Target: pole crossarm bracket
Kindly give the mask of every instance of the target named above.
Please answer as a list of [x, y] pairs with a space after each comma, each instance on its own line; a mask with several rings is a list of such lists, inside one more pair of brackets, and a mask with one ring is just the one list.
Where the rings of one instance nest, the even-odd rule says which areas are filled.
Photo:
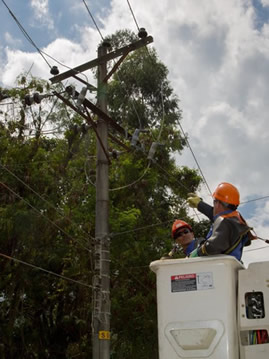
[[133, 138], [132, 137], [131, 134], [127, 133], [127, 135], [125, 129], [119, 125], [108, 115], [90, 101], [88, 99], [84, 99], [83, 104], [84, 106], [88, 108], [94, 113], [98, 116], [102, 118], [104, 120], [112, 127], [118, 132], [123, 135], [124, 135], [129, 139]]
[[[100, 109], [100, 108], [95, 105], [89, 100], [86, 97], [83, 102], [83, 105], [87, 108], [91, 110], [94, 114], [100, 117], [104, 120], [112, 127], [118, 132], [122, 135], [124, 135], [127, 139], [131, 140], [132, 139], [132, 135], [130, 133], [126, 132], [126, 130], [116, 122], [107, 114]], [[79, 92], [77, 91], [75, 91], [75, 96], [77, 96], [78, 98]], [[73, 108], [74, 109], [77, 111], [77, 109], [74, 105]]]
[[57, 83], [66, 79], [72, 76], [73, 76], [97, 66], [104, 62], [106, 62], [120, 56], [125, 56], [125, 54], [135, 50], [153, 42], [153, 38], [152, 36], [148, 36], [142, 39], [130, 44], [126, 46], [99, 57], [84, 64], [78, 66], [63, 73], [50, 78], [51, 83]]
[[[69, 101], [60, 94], [56, 92], [54, 92], [54, 95], [60, 99], [68, 106], [78, 113], [80, 116], [84, 118], [87, 122], [93, 129], [98, 137], [97, 132], [96, 133], [97, 126], [96, 124], [89, 115], [89, 113], [87, 117], [84, 113], [77, 109], [77, 107], [75, 106]], [[108, 134], [109, 138], [115, 143], [116, 143], [125, 149], [125, 150], [130, 151], [130, 147], [129, 147], [122, 142], [117, 138], [114, 136], [110, 134]], [[112, 119], [110, 120], [114, 122]], [[98, 140], [100, 140], [99, 137]]]
[[107, 160], [109, 164], [111, 163], [108, 152], [106, 150], [97, 131], [97, 127], [95, 122], [90, 118], [89, 113], [87, 117], [83, 112], [82, 112], [75, 107], [72, 103], [59, 94], [55, 92], [55, 95], [60, 99], [67, 105], [75, 111], [87, 121], [91, 125], [94, 130], [97, 137], [104, 152], [106, 156]]

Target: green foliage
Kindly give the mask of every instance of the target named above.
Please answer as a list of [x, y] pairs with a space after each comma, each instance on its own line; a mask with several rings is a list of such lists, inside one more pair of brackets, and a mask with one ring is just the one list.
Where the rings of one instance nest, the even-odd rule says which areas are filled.
[[[0, 116], [0, 169], [1, 173], [0, 202], [0, 253], [10, 257], [0, 257], [0, 322], [0, 357], [13, 358], [91, 358], [91, 328], [93, 257], [93, 246], [95, 215], [95, 164], [96, 141], [94, 133], [85, 123], [83, 119], [52, 96], [30, 107], [25, 107], [24, 97], [37, 91], [45, 93], [61, 90], [59, 86], [54, 87], [42, 80], [23, 75], [18, 78], [18, 87], [10, 90], [0, 89], [0, 100], [11, 97], [18, 106], [14, 114], [3, 107]], [[130, 54], [121, 65], [109, 83], [108, 90], [109, 111], [112, 118], [132, 134], [137, 127], [148, 131], [140, 134], [138, 148], [132, 148], [126, 139], [120, 138], [131, 150], [127, 151], [113, 141], [109, 141], [109, 149], [118, 151], [122, 154], [111, 160], [109, 177], [111, 253], [111, 358], [146, 359], [158, 359], [155, 276], [149, 269], [149, 263], [171, 249], [171, 224], [176, 217], [190, 221], [197, 231], [205, 231], [207, 223], [197, 224], [187, 216], [185, 201], [188, 193], [196, 190], [201, 180], [196, 171], [183, 167], [177, 167], [172, 153], [182, 151], [186, 143], [177, 125], [181, 118], [181, 111], [176, 97], [167, 79], [168, 70], [159, 60], [154, 49], [140, 49]], [[122, 46], [130, 41], [137, 41], [133, 33], [119, 32], [110, 38], [113, 48]], [[152, 142], [160, 142], [152, 162], [146, 159]], [[110, 127], [110, 134], [117, 135]]]

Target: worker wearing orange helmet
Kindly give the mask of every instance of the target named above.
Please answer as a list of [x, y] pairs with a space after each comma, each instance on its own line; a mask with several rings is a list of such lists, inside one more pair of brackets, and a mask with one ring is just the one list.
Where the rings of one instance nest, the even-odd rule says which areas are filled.
[[175, 245], [171, 252], [170, 251], [169, 256], [172, 256], [174, 251], [176, 251], [178, 247], [181, 247], [183, 251], [186, 256], [189, 256], [191, 252], [195, 249], [200, 242], [200, 238], [195, 238], [192, 228], [188, 223], [182, 220], [175, 220], [172, 226], [172, 237], [175, 241]]
[[251, 229], [238, 211], [237, 208], [240, 203], [240, 194], [236, 187], [231, 184], [226, 182], [222, 182], [217, 187], [213, 194], [213, 207], [204, 202], [196, 194], [191, 194], [187, 200], [190, 206], [197, 209], [204, 214], [213, 222], [205, 241], [201, 246], [193, 250], [189, 257], [205, 256], [221, 254], [226, 254], [231, 255], [240, 261], [241, 259], [244, 246], [249, 245], [253, 237], [251, 233]]

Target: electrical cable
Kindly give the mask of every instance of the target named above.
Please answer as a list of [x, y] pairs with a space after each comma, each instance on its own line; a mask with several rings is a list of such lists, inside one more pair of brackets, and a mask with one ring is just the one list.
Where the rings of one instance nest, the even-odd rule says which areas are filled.
[[149, 162], [147, 167], [143, 173], [138, 179], [131, 183], [117, 188], [109, 188], [109, 191], [115, 191], [127, 188], [132, 186], [142, 180], [148, 171], [151, 164], [150, 162]]
[[[128, 266], [127, 268], [126, 266], [122, 265], [121, 261], [118, 260], [114, 258], [113, 262], [115, 262], [119, 264], [122, 269], [123, 267], [124, 271], [125, 271], [137, 282], [145, 289], [146, 289], [147, 292], [151, 294], [151, 296], [155, 298], [153, 294], [152, 293], [152, 292], [148, 286], [147, 286], [135, 276], [132, 272], [133, 271], [128, 270]], [[140, 268], [144, 268], [144, 265], [143, 267], [141, 266]], [[148, 269], [148, 266], [147, 267]]]
[[269, 247], [268, 246], [265, 246], [257, 248], [246, 250], [245, 249], [243, 253], [254, 251], [266, 248], [269, 249]]
[[45, 62], [46, 62], [50, 69], [51, 67], [51, 66], [35, 43], [28, 34], [24, 28], [14, 14], [8, 6], [4, 0], [2, 0], [2, 2], [6, 7], [20, 29], [27, 40], [32, 44], [42, 57]]
[[[33, 45], [43, 58], [45, 60], [49, 67], [51, 67], [51, 66], [47, 61], [42, 54], [43, 53], [47, 56], [51, 57], [53, 59], [64, 66], [70, 69], [71, 68], [61, 63], [57, 60], [39, 49], [15, 16], [7, 5], [4, 0], [2, 0], [2, 1], [7, 8], [13, 18], [29, 42]], [[210, 189], [203, 173], [194, 153], [185, 134], [181, 124], [179, 123], [181, 130], [184, 135], [186, 142], [193, 156], [201, 174], [204, 181], [210, 194], [212, 193]], [[82, 0], [98, 31], [103, 41], [104, 39], [99, 28], [92, 15], [87, 4], [86, 4], [85, 0]], [[137, 180], [134, 182], [128, 185], [113, 189], [109, 190], [113, 191], [129, 187], [141, 180], [144, 176], [149, 168], [149, 166], [148, 166], [145, 171], [143, 175]], [[129, 1], [127, 0], [127, 2], [138, 30], [139, 30], [139, 27], [133, 11]], [[242, 204], [247, 203], [258, 200], [268, 198], [269, 196], [259, 198], [243, 202], [240, 203]], [[163, 122], [162, 120], [161, 129], [158, 138], [160, 138], [162, 127], [163, 129]], [[162, 106], [163, 110], [164, 110], [163, 103], [163, 93], [162, 95]], [[167, 174], [168, 172], [162, 168], [166, 173]], [[187, 187], [183, 185], [184, 186], [186, 190], [188, 188]], [[164, 111], [163, 112], [163, 120], [164, 118]], [[182, 187], [182, 183], [178, 182], [181, 185]], [[141, 125], [141, 121], [139, 121], [140, 123]]]
[[127, 0], [128, 5], [131, 12], [133, 18], [139, 32], [140, 27], [139, 29], [139, 27], [135, 16], [130, 3], [129, 0]]
[[[2, 103], [2, 102], [4, 99], [1, 101], [0, 106], [11, 105], [16, 105], [22, 103], [20, 102], [14, 102]], [[16, 109], [19, 108], [21, 107], [16, 107]]]
[[[142, 129], [142, 123], [138, 112], [134, 103], [134, 98], [132, 102], [131, 100], [131, 106], [132, 106], [138, 120], [139, 124], [139, 129]], [[116, 76], [118, 77], [120, 83], [123, 87], [128, 97], [129, 97], [133, 98], [133, 94], [129, 94], [126, 86], [124, 82], [125, 81], [122, 81], [120, 77], [118, 72], [116, 72]], [[115, 60], [114, 63], [115, 65]]]
[[[127, 188], [139, 182], [146, 174], [150, 166], [150, 164], [149, 162], [148, 166], [145, 171], [140, 178], [133, 182], [127, 185], [112, 189], [109, 189], [110, 191], [114, 191], [122, 189]], [[87, 5], [84, 0], [82, 0], [84, 3], [96, 27], [99, 32], [99, 33], [101, 37], [103, 41], [104, 39], [95, 21], [93, 16], [90, 11]], [[133, 102], [132, 101], [132, 105], [136, 114], [138, 118], [139, 124], [141, 129], [142, 126], [140, 118], [136, 109]], [[139, 27], [138, 25], [135, 17], [130, 4], [128, 0], [127, 0], [129, 7], [137, 26], [137, 27], [139, 31]], [[123, 83], [120, 78], [118, 74], [119, 73], [115, 74], [118, 76], [120, 83]], [[125, 88], [127, 95], [128, 95], [127, 89]], [[115, 60], [114, 63], [115, 65]], [[163, 106], [163, 103], [162, 104]]]
[[265, 199], [269, 198], [269, 196], [263, 196], [265, 197], [261, 197], [254, 199], [249, 200], [241, 202], [240, 201], [240, 205], [256, 201]]
[[[40, 50], [40, 52], [50, 58], [56, 62], [60, 65], [66, 68], [75, 72], [75, 73], [83, 75], [86, 79], [87, 83], [89, 82], [88, 78], [85, 73], [77, 71], [76, 71], [72, 68], [69, 66], [58, 60], [54, 57], [50, 55], [42, 50]], [[78, 77], [74, 75], [74, 77], [83, 82], [83, 80]]]
[[[178, 123], [183, 134], [186, 142], [191, 152], [193, 157], [202, 176], [204, 182], [208, 190], [210, 195], [212, 195], [212, 193], [206, 180], [202, 170], [194, 153], [191, 147], [186, 135], [180, 122], [178, 120]], [[160, 134], [159, 132], [158, 140], [159, 142], [160, 137], [164, 122], [164, 109], [163, 96], [163, 92], [161, 92], [162, 100], [163, 118], [161, 125]], [[128, 0], [127, 1], [129, 6], [135, 22], [137, 26], [137, 27], [139, 31], [139, 27], [138, 25], [132, 9]], [[152, 60], [151, 55], [147, 47], [146, 47], [148, 54]], [[161, 84], [161, 89], [163, 86], [163, 84]]]
[[154, 224], [153, 224], [141, 227], [136, 228], [131, 230], [119, 232], [114, 233], [110, 233], [110, 237], [112, 238], [117, 236], [132, 233], [138, 231], [155, 227], [162, 226], [165, 224], [171, 223], [175, 220], [174, 219], [163, 222]]
[[100, 35], [102, 40], [104, 41], [104, 39], [100, 30], [90, 10], [85, 0], [82, 0], [92, 20], [96, 28]]
[[[158, 136], [158, 140], [159, 142], [160, 138], [164, 124], [164, 106], [163, 95], [163, 91], [161, 95], [162, 101], [161, 100], [162, 110], [162, 118], [161, 127]], [[135, 107], [134, 102], [131, 102], [135, 111], [136, 115], [137, 115], [140, 126], [141, 129], [141, 121], [137, 111]], [[182, 186], [188, 191], [189, 189], [181, 183], [177, 181], [177, 183], [181, 186]], [[124, 84], [124, 82], [123, 82], [117, 72], [116, 76], [119, 78], [120, 82], [120, 83]], [[125, 89], [125, 90], [128, 96], [130, 97], [133, 95], [128, 94], [128, 92], [126, 88]], [[196, 214], [196, 215], [199, 221], [200, 221], [200, 219], [197, 213]], [[169, 176], [173, 176], [167, 172], [163, 169]], [[119, 189], [125, 188], [125, 186], [121, 187]], [[126, 187], [129, 187], [129, 185], [126, 185]], [[162, 83], [162, 87], [163, 89], [163, 85]], [[133, 184], [136, 183], [135, 181]], [[149, 55], [150, 57], [150, 52]], [[195, 209], [194, 211], [196, 212]], [[132, 185], [131, 183], [130, 185]]]
[[186, 135], [180, 122], [179, 120], [178, 122], [179, 126], [184, 136], [186, 142], [191, 152], [194, 159], [201, 174], [204, 182], [208, 190], [210, 195], [212, 196], [212, 191], [211, 191], [207, 182], [204, 175], [202, 170], [194, 153], [191, 147]]
[[[153, 224], [141, 227], [138, 227], [131, 230], [119, 232], [114, 233], [110, 233], [110, 237], [113, 238], [113, 237], [125, 234], [133, 233], [134, 232], [151, 228], [162, 226], [167, 224], [172, 223], [177, 219], [175, 218], [172, 219], [167, 221], [166, 221]], [[189, 217], [194, 217], [194, 215], [189, 215]], [[182, 217], [183, 220], [186, 218]]]
[[[94, 187], [96, 187], [96, 184], [92, 182], [92, 181], [89, 176], [87, 172], [87, 162], [88, 158], [86, 158], [84, 164], [84, 170], [85, 176], [88, 182]], [[96, 158], [96, 156], [91, 156], [94, 157]]]
[[[60, 62], [56, 59], [48, 54], [40, 50], [34, 42], [20, 23], [14, 14], [8, 6], [4, 0], [2, 0], [3, 4], [4, 4], [15, 21], [25, 36], [28, 41], [33, 45], [43, 58], [50, 68], [51, 68], [51, 66], [47, 61], [43, 55], [44, 54], [63, 66], [69, 69], [71, 69], [70, 67]], [[186, 142], [191, 152], [199, 170], [202, 176], [204, 182], [211, 196], [213, 194], [212, 193], [207, 182], [200, 166], [195, 155], [185, 134], [181, 124], [179, 123], [181, 130], [184, 135]], [[98, 31], [103, 41], [104, 39], [100, 30], [92, 14], [89, 9], [88, 5], [86, 4], [85, 0], [82, 0]], [[130, 2], [127, 0], [127, 2], [138, 30], [139, 30], [139, 27], [133, 11]], [[250, 203], [248, 202], [256, 201], [260, 199], [264, 199], [269, 197], [269, 196], [268, 196], [260, 198], [247, 201], [243, 202], [241, 202], [241, 204]], [[82, 73], [86, 78], [88, 80], [87, 76], [83, 73]], [[159, 138], [161, 136], [160, 135], [161, 131], [159, 134]], [[140, 117], [139, 121], [141, 125]], [[16, 104], [14, 103], [8, 103], [11, 104]], [[135, 105], [132, 102], [133, 106]], [[163, 102], [163, 98], [162, 96], [162, 100]], [[163, 103], [162, 101], [162, 105], [163, 107]], [[0, 105], [4, 105], [6, 104], [2, 104]], [[31, 67], [33, 66], [32, 64]]]
[[[182, 132], [184, 135], [186, 142], [187, 143], [196, 162], [201, 174], [205, 184], [206, 184], [210, 194], [211, 196], [211, 191], [208, 185], [204, 175], [198, 162], [191, 147], [183, 129], [182, 126], [178, 120], [178, 122], [179, 124]], [[164, 124], [164, 109], [163, 90], [163, 82], [161, 85], [161, 97], [162, 115], [162, 119], [157, 141], [158, 141], [159, 143]], [[179, 183], [179, 185], [184, 187], [188, 192], [190, 190], [185, 186], [183, 184], [177, 181], [177, 183]], [[147, 47], [146, 47], [148, 54], [151, 60], [152, 60], [151, 54], [150, 53]], [[168, 176], [172, 176], [172, 175], [162, 168], [162, 170], [164, 170]], [[200, 220], [200, 219], [194, 208], [194, 211], [198, 219], [199, 222]], [[140, 125], [141, 123], [140, 118], [138, 118]], [[122, 83], [121, 79], [119, 77], [120, 82]], [[132, 13], [134, 12], [131, 9]], [[135, 111], [136, 113], [137, 115], [137, 111]], [[132, 104], [134, 105], [133, 101]]]
[[[43, 201], [52, 208], [63, 218], [68, 220], [69, 222], [69, 223], [73, 224], [71, 220], [70, 219], [65, 217], [62, 212], [58, 209], [51, 203], [48, 201], [37, 192], [33, 189], [26, 183], [11, 171], [5, 166], [0, 162], [0, 166], [11, 175], [15, 178], [21, 183], [29, 190], [34, 193], [37, 197]], [[74, 240], [72, 237], [70, 238], [73, 240]], [[94, 239], [92, 236], [91, 239]], [[87, 239], [84, 240], [87, 242]], [[38, 209], [37, 211], [39, 211]]]
[[[10, 14], [15, 21], [18, 26], [25, 37], [30, 43], [39, 53], [42, 57], [49, 67], [51, 70], [52, 66], [49, 63], [44, 56], [45, 55], [59, 64], [66, 68], [73, 70], [72, 68], [64, 64], [52, 56], [40, 49], [38, 47], [27, 32], [26, 31], [21, 24], [14, 14], [8, 6], [4, 0], [2, 0], [3, 3], [7, 8]], [[79, 72], [76, 73], [83, 75], [86, 79], [88, 83], [89, 82], [87, 77], [86, 74]], [[30, 71], [33, 65], [34, 64], [32, 64], [29, 71]]]
[[163, 90], [163, 82], [161, 85], [161, 99], [162, 113], [162, 117], [160, 129], [157, 140], [158, 143], [160, 140], [164, 125], [165, 117], [164, 105]]
[[62, 275], [58, 274], [54, 272], [43, 268], [32, 264], [21, 260], [14, 257], [12, 257], [2, 253], [0, 253], [0, 256], [6, 259], [8, 259], [30, 267], [37, 270], [42, 271], [46, 273], [60, 278], [74, 283], [77, 284], [87, 287], [91, 289], [93, 288], [92, 286], [84, 283]]

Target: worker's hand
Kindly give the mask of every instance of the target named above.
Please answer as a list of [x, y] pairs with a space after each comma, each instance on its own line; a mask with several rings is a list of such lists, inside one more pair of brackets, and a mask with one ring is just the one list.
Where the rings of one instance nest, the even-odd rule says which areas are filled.
[[191, 252], [189, 256], [191, 258], [198, 257], [198, 249], [197, 248]]
[[197, 208], [199, 203], [202, 201], [202, 197], [201, 199], [197, 194], [193, 193], [188, 193], [188, 196], [187, 201], [190, 207], [195, 208]]

